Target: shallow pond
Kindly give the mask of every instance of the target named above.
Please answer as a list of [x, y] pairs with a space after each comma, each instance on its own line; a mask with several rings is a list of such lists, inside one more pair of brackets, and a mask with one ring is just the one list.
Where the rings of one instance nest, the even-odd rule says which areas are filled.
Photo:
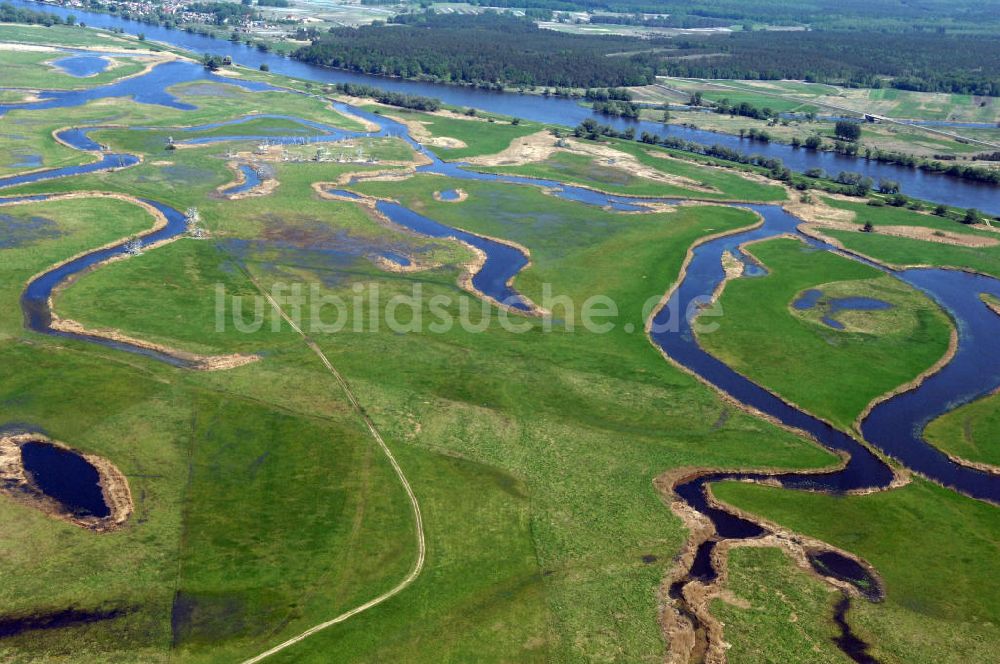
[[28, 441], [21, 446], [21, 455], [24, 468], [29, 473], [37, 487], [48, 496], [56, 500], [68, 511], [74, 514], [92, 516], [102, 518], [109, 515], [110, 511], [104, 500], [103, 492], [99, 484], [100, 477], [96, 468], [80, 455], [73, 451], [44, 441]]
[[96, 75], [106, 70], [110, 64], [109, 60], [103, 57], [88, 55], [73, 55], [55, 60], [52, 64], [59, 69], [72, 76], [79, 78], [84, 78]]
[[823, 323], [832, 328], [840, 330], [844, 329], [844, 325], [835, 318], [840, 311], [877, 311], [889, 309], [893, 307], [891, 303], [874, 298], [862, 296], [851, 296], [823, 299], [823, 292], [818, 289], [810, 289], [803, 292], [793, 303], [793, 308], [800, 310], [809, 310], [818, 307], [826, 310], [821, 319]]

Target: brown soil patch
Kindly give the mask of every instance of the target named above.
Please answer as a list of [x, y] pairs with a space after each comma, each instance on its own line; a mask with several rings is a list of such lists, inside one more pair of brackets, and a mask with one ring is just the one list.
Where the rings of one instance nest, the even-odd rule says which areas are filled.
[[452, 137], [432, 135], [427, 128], [427, 124], [418, 120], [410, 119], [396, 115], [392, 115], [386, 114], [386, 116], [405, 125], [413, 139], [422, 144], [451, 149], [466, 148], [467, 144], [460, 140]]
[[68, 512], [58, 501], [46, 495], [37, 487], [23, 467], [20, 446], [31, 441], [40, 441], [68, 450], [73, 450], [69, 446], [36, 433], [25, 433], [0, 436], [0, 493], [4, 493], [20, 504], [36, 509], [50, 516], [96, 532], [108, 532], [122, 527], [133, 511], [133, 503], [129, 485], [123, 473], [107, 459], [94, 455], [78, 453], [96, 469], [99, 477], [99, 485], [110, 514], [102, 518], [90, 516], [82, 517]]
[[514, 139], [508, 148], [496, 154], [469, 158], [468, 163], [486, 166], [502, 166], [521, 165], [543, 161], [559, 150], [590, 156], [597, 160], [603, 160], [608, 167], [620, 169], [632, 176], [682, 187], [695, 191], [710, 193], [717, 193], [716, 189], [705, 186], [689, 178], [662, 172], [641, 162], [632, 155], [601, 144], [571, 139], [562, 139], [567, 147], [561, 148], [556, 145], [557, 139], [547, 131], [542, 131]]
[[111, 340], [159, 352], [184, 361], [189, 369], [204, 371], [214, 371], [231, 369], [258, 361], [261, 356], [249, 354], [203, 355], [176, 349], [163, 345], [129, 336], [118, 330], [107, 328], [87, 328], [78, 322], [70, 319], [61, 319], [53, 311], [51, 328], [60, 331]]
[[[810, 202], [801, 202], [799, 193], [789, 190], [788, 195], [789, 200], [782, 205], [783, 209], [802, 220], [812, 223], [821, 224], [849, 224], [855, 221], [856, 215], [854, 211], [832, 207], [813, 195]], [[859, 227], [855, 224], [851, 228], [855, 230]]]
[[529, 135], [515, 138], [507, 148], [496, 154], [472, 157], [467, 160], [471, 164], [490, 166], [521, 165], [545, 160], [557, 150], [556, 139], [550, 132], [544, 130]]
[[745, 268], [744, 263], [737, 258], [731, 251], [727, 250], [723, 252], [721, 260], [727, 280], [738, 278], [742, 276]]
[[[808, 224], [803, 229], [824, 230], [859, 231], [861, 227], [856, 221], [855, 211], [831, 207], [818, 199], [804, 204], [793, 192], [789, 192], [789, 200], [781, 207]], [[881, 225], [874, 228], [873, 233], [895, 237], [914, 239], [956, 246], [978, 248], [995, 246], [1000, 243], [999, 239], [977, 235], [940, 230], [927, 227], [902, 225]], [[857, 203], [857, 199], [838, 196], [836, 198]]]
[[330, 110], [335, 113], [360, 124], [364, 127], [364, 131], [372, 133], [380, 131], [379, 125], [366, 119], [346, 111], [335, 109], [331, 104]]

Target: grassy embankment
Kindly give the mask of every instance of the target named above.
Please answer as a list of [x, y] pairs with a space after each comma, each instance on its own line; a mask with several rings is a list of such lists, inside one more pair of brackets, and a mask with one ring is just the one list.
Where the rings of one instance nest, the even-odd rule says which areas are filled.
[[1000, 466], [1000, 407], [1000, 395], [993, 394], [958, 408], [931, 422], [925, 431], [925, 436], [928, 441], [948, 453], [969, 461]]
[[623, 166], [608, 163], [607, 159], [559, 150], [543, 161], [519, 166], [477, 167], [477, 170], [542, 178], [577, 184], [612, 193], [652, 197], [675, 197], [711, 200], [742, 200], [767, 202], [785, 200], [784, 190], [777, 186], [759, 183], [742, 177], [732, 171], [708, 168], [680, 159], [675, 159], [667, 152], [654, 147], [626, 141], [611, 141], [608, 146], [630, 155], [643, 165], [670, 176], [675, 176], [691, 181], [692, 186], [685, 186], [683, 181], [676, 184], [634, 176]]
[[[842, 428], [849, 428], [864, 406], [875, 397], [913, 379], [945, 354], [949, 340], [949, 320], [931, 301], [913, 289], [865, 265], [829, 253], [814, 251], [795, 239], [777, 239], [753, 245], [749, 251], [771, 270], [766, 276], [729, 281], [719, 301], [725, 315], [713, 319], [719, 329], [698, 336], [702, 346], [734, 368], [809, 411], [827, 419]], [[892, 309], [873, 311], [840, 311], [834, 318], [846, 328], [837, 331], [820, 320], [827, 312], [821, 303], [812, 309], [796, 310], [790, 305], [803, 290], [816, 288], [823, 291], [825, 297], [866, 296], [892, 303]]]
[[56, 25], [51, 26], [16, 24], [0, 24], [0, 41], [7, 42], [46, 45], [58, 47], [99, 48], [138, 50], [163, 50], [158, 45], [140, 41], [136, 38], [128, 35], [112, 33], [104, 30], [74, 26]]
[[[463, 142], [466, 147], [449, 148], [431, 145], [427, 146], [442, 159], [452, 161], [485, 154], [493, 154], [504, 150], [514, 139], [541, 131], [545, 126], [536, 122], [520, 121], [518, 125], [511, 124], [509, 119], [490, 114], [480, 114], [476, 117], [460, 118], [372, 105], [367, 105], [362, 108], [423, 125], [428, 133], [436, 137], [449, 137]], [[486, 118], [493, 118], [495, 122], [489, 122]]]
[[996, 239], [998, 234], [973, 226], [968, 226], [931, 215], [905, 209], [889, 207], [875, 207], [830, 199], [826, 200], [831, 206], [855, 211], [857, 215], [856, 221], [861, 225], [870, 220], [875, 228], [874, 234], [836, 230], [827, 230], [823, 232], [843, 243], [845, 247], [889, 264], [902, 266], [921, 265], [934, 265], [966, 269], [1000, 277], [1000, 244], [982, 247], [969, 247], [944, 244], [916, 239], [885, 236], [878, 233], [878, 225], [906, 225], [928, 227], [951, 233], [961, 233]]

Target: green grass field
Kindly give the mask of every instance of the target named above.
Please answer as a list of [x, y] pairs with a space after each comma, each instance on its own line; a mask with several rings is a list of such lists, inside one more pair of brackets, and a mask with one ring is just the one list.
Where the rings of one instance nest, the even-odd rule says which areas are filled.
[[107, 84], [142, 71], [147, 63], [131, 57], [120, 57], [106, 58], [111, 63], [104, 71], [89, 77], [76, 77], [64, 72], [56, 61], [74, 54], [54, 51], [48, 52], [33, 52], [1, 51], [3, 55], [4, 67], [4, 84], [13, 87], [44, 89], [73, 89], [94, 87]]
[[[127, 201], [87, 197], [0, 207], [0, 425], [27, 424], [116, 464], [128, 478], [137, 511], [124, 528], [106, 535], [85, 531], [0, 496], [0, 557], [7, 563], [0, 593], [0, 620], [50, 616], [68, 608], [111, 613], [107, 619], [56, 629], [32, 629], [0, 639], [0, 658], [11, 661], [239, 662], [391, 589], [416, 561], [415, 523], [407, 496], [359, 413], [302, 337], [276, 320], [256, 289], [297, 284], [318, 297], [301, 304], [298, 321], [344, 379], [397, 458], [420, 503], [428, 541], [425, 567], [412, 585], [388, 601], [310, 637], [267, 661], [663, 661], [666, 645], [658, 620], [661, 586], [689, 532], [664, 504], [651, 480], [679, 467], [817, 469], [835, 464], [837, 457], [792, 433], [734, 407], [661, 356], [642, 331], [649, 308], [677, 279], [690, 247], [708, 235], [750, 227], [757, 218], [746, 209], [689, 204], [662, 212], [623, 214], [550, 196], [536, 187], [420, 175], [353, 185], [359, 193], [388, 198], [446, 225], [519, 243], [532, 255], [512, 285], [556, 314], [554, 322], [512, 314], [507, 319], [463, 289], [458, 279], [474, 256], [462, 243], [408, 233], [354, 202], [321, 198], [311, 185], [413, 159], [415, 153], [399, 139], [353, 139], [383, 164], [271, 161], [278, 187], [266, 195], [229, 201], [215, 191], [233, 180], [229, 151], [255, 151], [256, 140], [166, 150], [166, 138], [230, 135], [232, 127], [183, 134], [175, 129], [268, 112], [361, 129], [318, 98], [201, 81], [170, 90], [198, 108], [187, 112], [121, 98], [50, 111], [11, 111], [2, 120], [15, 129], [0, 136], [0, 173], [21, 172], [26, 153], [49, 167], [88, 160], [51, 138], [60, 127], [100, 123], [94, 139], [144, 158], [132, 168], [19, 186], [2, 193], [110, 192], [154, 199], [181, 210], [197, 206], [208, 238], [185, 238], [83, 274], [53, 298], [55, 312], [91, 328], [113, 328], [134, 337], [197, 353], [259, 353], [261, 360], [232, 370], [194, 373], [104, 346], [25, 331], [19, 298], [29, 278], [70, 256], [150, 228], [152, 217]], [[772, 275], [731, 282], [723, 294], [722, 328], [701, 341], [764, 384], [846, 428], [869, 399], [911, 378], [941, 356], [950, 331], [946, 317], [926, 298], [871, 269], [831, 254], [805, 253], [797, 241], [776, 240], [752, 247]], [[882, 605], [855, 604], [850, 621], [883, 662], [989, 661], [1000, 601], [992, 588], [998, 527], [996, 509], [917, 480], [902, 489], [866, 497], [813, 495], [739, 484], [718, 486], [718, 497], [866, 557], [884, 574], [889, 594]], [[727, 599], [714, 602], [734, 662], [845, 661], [832, 642], [831, 591], [772, 550], [745, 549], [732, 555]], [[785, 190], [635, 142], [607, 142], [642, 164], [712, 189], [708, 192], [640, 178], [612, 165], [566, 151], [517, 171], [621, 193], [780, 202]], [[459, 138], [468, 148], [435, 150], [448, 160], [495, 153], [543, 126], [413, 114], [432, 136]], [[837, 313], [846, 330], [825, 329], [817, 311], [792, 312], [789, 305], [800, 291], [814, 286], [832, 295], [870, 294], [895, 304], [891, 311]], [[83, 29], [0, 26], [0, 39], [84, 45], [119, 39]], [[379, 317], [387, 302], [415, 296], [422, 300], [402, 322], [424, 321], [419, 331], [399, 332]], [[582, 326], [582, 304], [600, 295], [616, 304], [610, 330]], [[238, 126], [237, 133], [278, 135], [302, 130], [288, 120], [257, 118]], [[879, 224], [954, 223], [882, 208], [865, 210]], [[384, 251], [409, 256], [422, 270], [390, 272], [377, 260]], [[234, 322], [234, 297], [241, 298], [244, 324], [261, 305], [262, 326], [242, 331]], [[332, 319], [334, 297], [345, 303], [342, 328], [333, 333], [309, 327]], [[243, 76], [305, 89], [305, 84], [240, 69]], [[468, 193], [463, 202], [436, 201], [433, 194], [454, 187]], [[996, 260], [988, 250], [970, 250], [969, 260]], [[430, 328], [442, 315], [456, 324]]]
[[[917, 478], [910, 485], [896, 490], [865, 496], [833, 496], [807, 492], [794, 492], [734, 482], [714, 487], [717, 498], [764, 516], [783, 525], [856, 553], [875, 566], [886, 585], [886, 597], [880, 604], [854, 600], [850, 617], [855, 633], [873, 645], [871, 653], [881, 661], [928, 663], [948, 661], [989, 660], [1000, 622], [1000, 597], [986, 587], [997, 573], [996, 530], [1000, 525], [1000, 513], [991, 505], [971, 500]], [[824, 594], [807, 601], [804, 611], [819, 611], [829, 600]]]
[[982, 247], [978, 248], [943, 244], [915, 239], [885, 236], [874, 233], [855, 233], [847, 231], [832, 230], [827, 232], [830, 236], [843, 243], [845, 247], [889, 264], [901, 266], [932, 265], [966, 269], [994, 276], [1000, 276], [1000, 246]]
[[809, 664], [820, 662], [834, 664], [844, 662], [844, 654], [833, 644], [833, 638], [839, 635], [835, 625], [827, 619], [840, 596], [827, 585], [796, 568], [783, 552], [774, 548], [741, 547], [732, 551], [729, 558], [730, 571], [727, 590], [732, 594], [712, 602], [712, 611], [726, 626], [726, 639], [732, 646], [728, 653], [731, 661], [750, 662], [782, 661]]
[[969, 461], [1000, 466], [1000, 446], [997, 442], [1000, 438], [1000, 396], [993, 394], [958, 408], [931, 422], [925, 431], [925, 438], [937, 447], [950, 454]]
[[[872, 399], [912, 379], [945, 354], [949, 338], [949, 320], [931, 301], [913, 289], [865, 265], [829, 253], [815, 251], [794, 239], [776, 239], [753, 245], [749, 251], [771, 271], [766, 276], [729, 281], [719, 301], [723, 314], [710, 320], [719, 327], [699, 334], [700, 344], [729, 365], [792, 402], [846, 429]], [[893, 308], [880, 311], [843, 311], [833, 316], [845, 329], [834, 329], [819, 319], [829, 312], [820, 305], [808, 310], [797, 310], [791, 305], [806, 289], [820, 289], [826, 297], [867, 296], [891, 303]]]

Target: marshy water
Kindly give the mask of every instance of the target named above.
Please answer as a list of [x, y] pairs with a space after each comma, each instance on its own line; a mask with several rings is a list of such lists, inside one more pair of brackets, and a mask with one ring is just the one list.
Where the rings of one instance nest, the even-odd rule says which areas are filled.
[[816, 289], [807, 289], [792, 304], [793, 308], [800, 310], [808, 310], [821, 307], [823, 311], [822, 322], [831, 328], [843, 330], [844, 326], [836, 317], [840, 311], [879, 311], [893, 308], [892, 304], [883, 300], [864, 296], [824, 297], [823, 291]]

